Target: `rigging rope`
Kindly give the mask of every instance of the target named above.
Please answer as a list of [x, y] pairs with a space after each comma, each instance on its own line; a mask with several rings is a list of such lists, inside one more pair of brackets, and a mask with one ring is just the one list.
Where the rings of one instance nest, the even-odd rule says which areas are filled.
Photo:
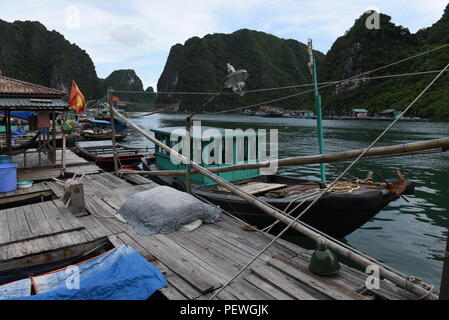
[[449, 69], [449, 64], [447, 64], [445, 68], [430, 82], [427, 86], [408, 106], [401, 114], [400, 117], [396, 118], [356, 159], [338, 176], [332, 184], [328, 186], [324, 192], [320, 195], [305, 209], [293, 220], [289, 224], [286, 228], [275, 237], [271, 242], [249, 261], [247, 265], [240, 270], [237, 274], [224, 285], [215, 293], [210, 297], [210, 301], [213, 299], [226, 288], [246, 270], [268, 249], [294, 225], [304, 214], [308, 212], [313, 205], [325, 194], [330, 191], [351, 168], [358, 163], [361, 158], [363, 158], [366, 153], [373, 148], [376, 143], [398, 122], [400, 118], [402, 118], [442, 75], [445, 71]]

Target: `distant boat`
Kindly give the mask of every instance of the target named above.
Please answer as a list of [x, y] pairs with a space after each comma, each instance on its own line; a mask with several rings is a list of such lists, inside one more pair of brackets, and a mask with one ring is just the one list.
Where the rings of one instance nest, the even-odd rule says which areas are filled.
[[280, 118], [284, 116], [284, 113], [281, 111], [266, 111], [262, 116], [262, 117], [273, 118]]
[[[112, 135], [111, 122], [105, 120], [87, 119], [80, 119], [79, 121], [81, 128], [80, 134], [83, 140], [92, 141], [112, 140]], [[128, 135], [127, 133], [119, 133], [115, 129], [115, 137], [116, 141], [121, 141], [125, 139]]]
[[[108, 170], [114, 170], [114, 158], [112, 141], [108, 140], [106, 141], [91, 141], [75, 142], [75, 152], [87, 160], [92, 161], [102, 168]], [[126, 147], [120, 144], [116, 144], [116, 149], [119, 162], [122, 166], [130, 167], [134, 167], [140, 164], [144, 154], [141, 149], [132, 148]]]

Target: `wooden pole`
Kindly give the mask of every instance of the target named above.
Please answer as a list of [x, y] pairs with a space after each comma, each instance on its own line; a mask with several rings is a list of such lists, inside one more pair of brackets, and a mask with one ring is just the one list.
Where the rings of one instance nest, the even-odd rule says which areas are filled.
[[[273, 162], [266, 161], [255, 163], [235, 165], [223, 167], [209, 168], [209, 172], [217, 173], [262, 168], [269, 167], [272, 165], [282, 166], [303, 165], [307, 165], [321, 163], [332, 163], [340, 161], [346, 161], [356, 159], [365, 149], [358, 149], [342, 152], [330, 153], [323, 155], [319, 155], [300, 157], [295, 157], [278, 160], [277, 164]], [[406, 155], [410, 153], [420, 152], [428, 150], [433, 150], [442, 149], [442, 151], [449, 149], [449, 138], [444, 138], [413, 143], [373, 148], [367, 152], [365, 158], [372, 157], [393, 156]], [[143, 174], [153, 176], [168, 176], [177, 175], [181, 176], [186, 174], [186, 170], [167, 170], [163, 171], [127, 171], [126, 174]], [[199, 172], [193, 171], [192, 175]]]
[[119, 174], [118, 160], [116, 142], [115, 129], [114, 112], [112, 96], [112, 90], [110, 87], [108, 90], [108, 101], [110, 108], [110, 118], [112, 134], [113, 153], [114, 159], [114, 171], [116, 176], [120, 175]]
[[[322, 119], [321, 97], [319, 94], [317, 75], [317, 71], [316, 62], [313, 53], [312, 41], [313, 40], [309, 39], [308, 44], [308, 48], [310, 59], [309, 65], [311, 73], [313, 78], [316, 110], [317, 126], [319, 145], [319, 151], [322, 156], [324, 153], [324, 139]], [[321, 180], [324, 185], [327, 181], [325, 163], [320, 163]]]
[[52, 111], [52, 140], [53, 144], [52, 159], [51, 158], [52, 163], [56, 165], [57, 160], [56, 159], [57, 148], [56, 139], [56, 134], [57, 136], [56, 129], [56, 112], [54, 111]]
[[449, 300], [449, 233], [447, 239], [446, 249], [444, 253], [444, 262], [442, 276], [439, 299], [442, 300]]
[[[191, 164], [194, 169], [217, 183], [261, 210], [278, 220], [286, 224], [290, 224], [293, 220], [278, 209], [271, 207], [266, 203], [234, 186], [234, 185], [226, 181], [192, 161]], [[415, 283], [409, 281], [403, 277], [379, 265], [380, 276], [394, 283], [400, 287], [415, 294], [419, 297], [435, 300], [437, 297], [421, 286]], [[354, 262], [366, 268], [376, 263], [338, 244], [329, 239], [328, 244], [329, 249], [334, 251]], [[128, 123], [129, 126], [161, 148], [174, 156], [180, 160], [186, 162], [187, 158], [173, 150], [161, 142], [150, 135], [145, 131], [117, 112], [113, 109], [117, 117]], [[324, 236], [310, 229], [298, 221], [292, 224], [292, 228], [313, 240], [317, 241]]]
[[5, 113], [6, 121], [6, 137], [8, 154], [11, 156], [12, 156], [12, 150], [11, 131], [11, 118], [10, 120], [11, 112], [9, 108]]
[[[61, 165], [62, 167], [62, 175], [64, 175], [66, 171], [66, 148], [67, 134], [62, 131], [64, 130], [61, 130], [63, 136], [62, 151]], [[63, 116], [63, 126], [67, 119], [67, 113], [68, 112], [64, 111]]]

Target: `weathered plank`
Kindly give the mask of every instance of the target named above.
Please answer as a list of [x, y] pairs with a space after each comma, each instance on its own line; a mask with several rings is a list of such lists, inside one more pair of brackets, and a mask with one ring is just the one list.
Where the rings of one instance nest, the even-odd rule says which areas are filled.
[[1, 210], [0, 213], [0, 243], [5, 243], [9, 242], [11, 238], [10, 235], [9, 225], [8, 220], [7, 211], [5, 210]]
[[312, 273], [301, 265], [293, 262], [287, 258], [280, 255], [278, 255], [272, 258], [267, 264], [284, 273], [294, 279], [305, 284], [306, 285], [331, 298], [337, 300], [366, 300], [366, 297], [333, 280], [333, 278], [337, 278], [338, 274], [332, 277], [320, 277]]
[[221, 282], [213, 279], [211, 273], [198, 258], [174, 243], [168, 240], [161, 241], [154, 236], [151, 239], [151, 243], [139, 241], [142, 239], [140, 238], [135, 240], [155, 257], [166, 265], [167, 265], [182, 278], [196, 289], [203, 294], [207, 293], [221, 286]]
[[272, 297], [277, 300], [293, 300], [293, 298], [282, 291], [278, 289], [256, 276], [256, 275], [252, 274], [245, 277], [243, 278], [254, 286], [265, 292]]
[[318, 292], [314, 292], [314, 290], [306, 287], [297, 281], [277, 270], [269, 267], [267, 265], [255, 264], [251, 267], [251, 271], [260, 278], [271, 285], [287, 294], [295, 299], [302, 300], [315, 300], [320, 299], [325, 300], [329, 300], [328, 296], [323, 295]]

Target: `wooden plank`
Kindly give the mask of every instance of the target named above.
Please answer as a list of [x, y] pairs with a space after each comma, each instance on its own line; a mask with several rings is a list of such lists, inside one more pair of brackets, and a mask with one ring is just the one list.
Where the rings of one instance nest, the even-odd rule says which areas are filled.
[[256, 276], [256, 275], [252, 274], [243, 278], [254, 286], [265, 292], [273, 298], [273, 299], [278, 300], [295, 300], [290, 296], [288, 295]]
[[72, 229], [73, 229], [70, 223], [65, 219], [61, 215], [58, 208], [52, 203], [54, 202], [44, 202], [37, 204], [37, 205], [41, 207], [44, 213], [47, 220], [54, 230], [58, 231], [56, 232], [63, 231], [68, 231]]
[[272, 296], [261, 290], [257, 287], [248, 282], [241, 278], [239, 278], [233, 283], [229, 287], [232, 291], [231, 293], [239, 300], [250, 300], [265, 301], [274, 300]]
[[17, 207], [16, 210], [16, 214], [20, 230], [22, 237], [21, 239], [28, 239], [33, 237], [33, 234], [30, 228], [26, 219], [23, 207]]
[[56, 196], [58, 198], [62, 198], [64, 194], [64, 187], [60, 185], [55, 182], [51, 181], [47, 181], [49, 182], [46, 182], [49, 187], [53, 192]]
[[[249, 194], [254, 195], [286, 187], [288, 185], [282, 184], [267, 183], [257, 182], [250, 182], [250, 183], [239, 185], [239, 188]], [[217, 190], [226, 192], [230, 191], [224, 187], [217, 187]]]
[[[333, 281], [332, 277], [320, 277], [315, 275], [301, 265], [294, 262], [280, 255], [278, 255], [268, 262], [268, 264], [296, 280], [301, 282], [328, 296], [333, 299], [338, 300], [366, 300], [367, 297], [357, 293], [348, 287], [334, 281]], [[337, 274], [334, 278], [339, 276]]]
[[159, 291], [168, 299], [174, 301], [181, 301], [188, 300], [188, 299], [172, 286], [168, 286], [168, 287], [160, 289]]
[[79, 217], [78, 220], [93, 236], [98, 237], [106, 237], [112, 235], [113, 233], [94, 217], [92, 216], [86, 216], [82, 217]]
[[135, 250], [141, 254], [146, 260], [150, 261], [150, 262], [155, 260], [154, 256], [147, 250], [144, 248], [133, 239], [126, 233], [119, 233], [118, 236], [120, 240], [130, 246]]
[[220, 282], [211, 278], [211, 273], [205, 268], [203, 263], [196, 257], [179, 246], [167, 240], [162, 242], [154, 236], [155, 237], [151, 237], [151, 243], [145, 243], [140, 240], [143, 238], [135, 239], [135, 240], [146, 249], [155, 257], [166, 265], [169, 265], [173, 271], [200, 292], [204, 294], [216, 289], [222, 285]]
[[1, 210], [0, 213], [0, 243], [5, 243], [9, 242], [11, 238], [10, 235], [9, 225], [8, 223], [7, 210]]
[[[245, 243], [238, 240], [234, 239], [228, 230], [224, 229], [208, 228], [207, 225], [203, 225], [201, 228], [191, 234], [200, 233], [200, 235], [209, 239], [219, 238], [221, 242], [220, 243], [224, 246], [230, 249], [234, 249], [235, 251], [244, 252], [249, 256], [253, 257], [259, 253], [259, 251], [250, 246]], [[268, 261], [272, 257], [264, 253], [260, 257], [261, 260]]]
[[80, 228], [83, 227], [82, 225], [77, 218], [73, 216], [69, 210], [65, 207], [64, 203], [60, 200], [55, 200], [50, 202], [59, 210], [60, 217], [64, 220], [66, 224], [68, 224], [67, 228], [72, 229]]
[[[268, 236], [258, 232], [245, 232], [240, 229], [241, 225], [236, 223], [235, 221], [230, 220], [230, 218], [223, 215], [222, 218], [223, 221], [213, 223], [213, 224], [204, 225], [205, 228], [209, 228], [219, 230], [224, 229], [229, 231], [228, 236], [238, 241], [245, 243], [258, 251], [262, 250], [270, 242], [272, 238]], [[294, 251], [282, 245], [275, 243], [272, 247], [268, 249], [265, 253], [269, 255], [280, 253], [289, 257], [296, 256], [301, 249], [297, 246], [297, 251]]]
[[11, 241], [12, 242], [22, 240], [22, 235], [20, 231], [20, 227], [17, 219], [16, 210], [15, 208], [11, 208], [13, 209], [8, 209], [6, 213], [8, 218], [8, 223], [10, 231]]
[[[192, 237], [184, 239], [178, 233], [174, 234], [169, 234], [160, 237], [161, 241], [166, 242], [164, 238], [168, 238], [188, 252], [204, 262], [207, 266], [208, 270], [217, 274], [220, 274], [227, 279], [229, 279], [238, 272], [242, 268], [243, 264], [236, 264], [233, 260], [222, 253], [211, 248], [206, 242], [202, 242]], [[238, 254], [238, 252], [233, 254], [233, 258], [237, 260], [239, 258], [235, 258]]]
[[328, 300], [328, 297], [317, 292], [311, 292], [312, 290], [304, 286], [300, 283], [279, 271], [276, 270], [265, 265], [256, 264], [251, 267], [251, 271], [261, 279], [295, 299], [302, 300]]

